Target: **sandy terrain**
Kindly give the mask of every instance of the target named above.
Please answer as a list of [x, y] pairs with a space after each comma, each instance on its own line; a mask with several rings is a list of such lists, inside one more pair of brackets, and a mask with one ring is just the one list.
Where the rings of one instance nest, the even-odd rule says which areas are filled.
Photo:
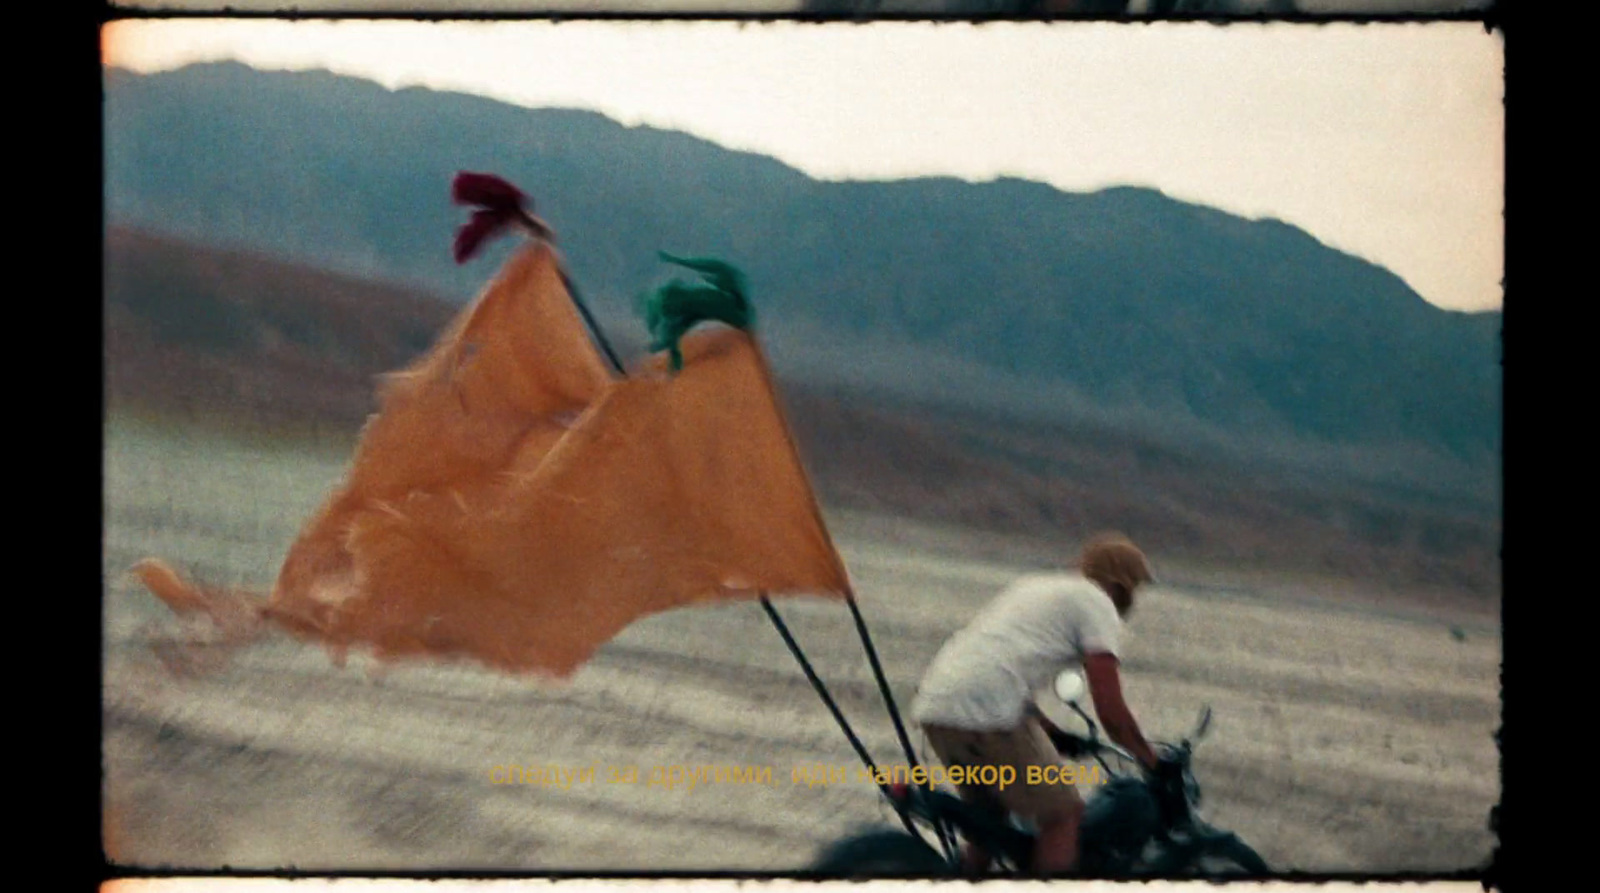
[[[269, 585], [286, 545], [342, 469], [345, 453], [287, 442], [236, 442], [192, 431], [117, 423], [106, 430], [104, 757], [108, 847], [114, 860], [142, 866], [338, 869], [794, 870], [830, 837], [887, 817], [872, 787], [854, 780], [854, 755], [756, 604], [664, 614], [628, 629], [568, 686], [509, 679], [463, 667], [410, 667], [374, 675], [361, 665], [336, 669], [321, 651], [276, 639], [241, 654], [220, 674], [186, 679], [167, 674], [148, 646], [177, 623], [120, 572], [143, 555], [163, 555], [211, 582]], [[1210, 819], [1252, 842], [1276, 868], [1312, 871], [1449, 870], [1483, 865], [1494, 847], [1486, 816], [1498, 798], [1499, 632], [1492, 615], [1363, 600], [1359, 585], [1322, 582], [1319, 590], [1257, 575], [1233, 581], [1215, 571], [1168, 574], [1133, 615], [1126, 676], [1131, 704], [1152, 736], [1178, 735], [1208, 703], [1216, 719], [1196, 761]], [[905, 703], [934, 649], [1014, 573], [1044, 557], [1019, 543], [860, 514], [829, 515], [897, 695]], [[894, 738], [846, 610], [837, 604], [790, 598], [778, 606], [880, 760], [898, 762]], [[715, 784], [669, 790], [648, 785], [652, 767], [676, 764], [773, 767], [772, 785]], [[562, 786], [491, 783], [494, 766], [599, 767], [594, 780]], [[818, 788], [791, 783], [793, 766], [850, 765], [850, 781]], [[608, 782], [610, 767], [638, 766], [637, 784]]]

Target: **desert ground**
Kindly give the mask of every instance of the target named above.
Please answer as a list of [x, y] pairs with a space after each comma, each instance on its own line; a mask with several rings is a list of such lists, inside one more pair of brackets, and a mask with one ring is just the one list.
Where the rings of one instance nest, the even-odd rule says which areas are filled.
[[[670, 870], [795, 871], [834, 836], [890, 818], [873, 787], [856, 779], [815, 787], [791, 782], [794, 766], [857, 766], [857, 758], [757, 605], [747, 602], [661, 614], [629, 628], [568, 684], [507, 678], [466, 666], [336, 667], [321, 650], [281, 638], [255, 645], [211, 673], [173, 675], [151, 648], [181, 629], [177, 619], [124, 573], [138, 558], [161, 555], [208, 583], [269, 588], [288, 543], [344, 469], [347, 446], [118, 419], [105, 427], [103, 760], [106, 843], [112, 861], [142, 867], [420, 870], [429, 868], [596, 872]], [[1130, 702], [1151, 737], [1178, 737], [1207, 703], [1216, 716], [1196, 759], [1207, 818], [1250, 841], [1276, 869], [1321, 872], [1449, 871], [1485, 865], [1495, 844], [1487, 819], [1498, 798], [1499, 626], [1492, 604], [1373, 598], [1358, 582], [1297, 580], [1244, 569], [1170, 567], [1153, 555], [1163, 582], [1144, 596], [1132, 618], [1124, 673]], [[898, 702], [909, 703], [919, 674], [940, 644], [1013, 575], [1057, 557], [1042, 544], [865, 513], [827, 510]], [[903, 761], [847, 609], [838, 603], [791, 597], [776, 604], [880, 762]], [[649, 785], [652, 768], [670, 765], [772, 767], [773, 784]], [[503, 765], [600, 769], [592, 781], [558, 785], [492, 783], [492, 771]], [[608, 767], [638, 767], [636, 784], [608, 781]]]

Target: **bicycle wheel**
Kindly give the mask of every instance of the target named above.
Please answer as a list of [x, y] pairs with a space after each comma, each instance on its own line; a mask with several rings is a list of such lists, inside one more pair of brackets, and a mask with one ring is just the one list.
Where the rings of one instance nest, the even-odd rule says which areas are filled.
[[1203, 873], [1244, 874], [1255, 876], [1264, 876], [1271, 873], [1269, 866], [1255, 850], [1238, 837], [1231, 834], [1205, 847], [1198, 862], [1199, 867], [1215, 866], [1217, 870]]
[[823, 850], [811, 865], [809, 872], [833, 876], [862, 877], [884, 877], [901, 875], [930, 876], [949, 874], [952, 868], [940, 853], [922, 840], [900, 830], [884, 829], [865, 832], [837, 841]]
[[1226, 834], [1192, 847], [1173, 852], [1154, 866], [1154, 873], [1163, 876], [1265, 876], [1271, 873], [1270, 868], [1255, 850], [1234, 834]]

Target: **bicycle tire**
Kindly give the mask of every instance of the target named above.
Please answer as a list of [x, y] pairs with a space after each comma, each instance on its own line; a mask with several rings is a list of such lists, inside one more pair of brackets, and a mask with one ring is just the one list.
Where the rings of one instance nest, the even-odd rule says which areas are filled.
[[855, 834], [827, 846], [810, 865], [809, 873], [839, 877], [936, 876], [951, 874], [951, 866], [939, 852], [922, 840], [901, 830], [881, 829]]
[[1201, 860], [1209, 857], [1232, 863], [1240, 869], [1240, 873], [1253, 876], [1265, 876], [1271, 873], [1270, 868], [1263, 858], [1250, 846], [1237, 836], [1231, 834], [1208, 845], [1200, 856]]
[[1168, 860], [1158, 861], [1152, 873], [1162, 876], [1175, 877], [1269, 876], [1271, 869], [1257, 852], [1236, 835], [1230, 833], [1177, 853], [1170, 854]]

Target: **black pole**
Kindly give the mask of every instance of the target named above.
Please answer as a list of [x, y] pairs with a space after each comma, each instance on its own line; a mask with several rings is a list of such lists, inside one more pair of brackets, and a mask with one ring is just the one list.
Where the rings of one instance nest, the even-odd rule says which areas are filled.
[[563, 261], [558, 261], [558, 269], [563, 283], [595, 340], [605, 354], [617, 373], [625, 375], [623, 365], [594, 317], [582, 299], [574, 282], [570, 276]]
[[[780, 616], [763, 592], [760, 603], [816, 692], [830, 711], [851, 744], [871, 772], [875, 781], [880, 777], [875, 763], [807, 659]], [[906, 755], [908, 769], [914, 769], [919, 765], [863, 618], [852, 594], [847, 601], [881, 693], [884, 698], [898, 737]], [[594, 338], [618, 374], [626, 375], [623, 365], [594, 317], [583, 300], [562, 259], [558, 256], [558, 270], [564, 285]], [[897, 810], [909, 834], [920, 837], [904, 810]], [[943, 828], [936, 826], [939, 842], [948, 855], [951, 850]], [[887, 795], [887, 785], [878, 782], [879, 789]], [[918, 786], [926, 793], [931, 787], [924, 783]]]
[[[879, 775], [875, 762], [854, 731], [822, 681], [815, 671], [766, 595], [762, 594], [758, 600], [785, 643], [800, 665], [806, 677], [837, 721], [850, 743], [876, 779]], [[880, 789], [887, 786], [880, 784]]]
[[[831, 713], [850, 743], [871, 773], [880, 790], [887, 798], [888, 786], [878, 780], [881, 776], [869, 753], [854, 731], [822, 681], [815, 671], [764, 592], [759, 598], [760, 604], [777, 630], [812, 686]], [[906, 811], [897, 809], [900, 818], [908, 833], [921, 839]], [[944, 835], [940, 828], [940, 841], [944, 844]]]
[[899, 740], [907, 758], [908, 766], [918, 766], [917, 759], [908, 735], [864, 620], [855, 599], [852, 595], [847, 600], [857, 630], [882, 695], [885, 701]]
[[[766, 614], [773, 622], [773, 626], [778, 628], [778, 633], [782, 638], [802, 670], [814, 689], [837, 721], [839, 726], [845, 733], [845, 738], [850, 739], [850, 743], [870, 770], [875, 779], [878, 775], [877, 763], [872, 762], [872, 755], [856, 736], [856, 732], [850, 726], [850, 720], [846, 720], [845, 716], [834, 702], [834, 696], [830, 695], [826, 686], [811, 667], [811, 661], [806, 660], [805, 651], [800, 650], [800, 643], [795, 642], [794, 635], [789, 635], [789, 629], [786, 625], [776, 609], [763, 591], [762, 598], [762, 608], [766, 609]], [[590, 333], [594, 333], [595, 341], [605, 353], [618, 373], [622, 373], [622, 363], [611, 348], [611, 342], [606, 339], [605, 331], [600, 330], [600, 323], [595, 322], [595, 319], [578, 294], [578, 283], [573, 283], [573, 277], [566, 272], [566, 263], [558, 261], [557, 268], [562, 276], [562, 282], [566, 287], [566, 293], [570, 294], [574, 306], [578, 306], [578, 311], [584, 318], [584, 323], [589, 326]], [[906, 733], [899, 723], [899, 718], [897, 714], [893, 724], [901, 733], [901, 739], [906, 738]], [[872, 660], [872, 666], [877, 667], [877, 656], [873, 655]], [[859, 614], [856, 623], [862, 623]], [[910, 752], [910, 744], [907, 742], [907, 752]], [[851, 602], [851, 610], [854, 610], [854, 602]], [[869, 646], [867, 653], [872, 654]], [[880, 789], [886, 786], [880, 785]]]
[[[846, 599], [859, 635], [901, 745], [906, 755], [908, 767], [915, 768], [920, 766], [901, 716], [857, 602], [853, 594]], [[952, 844], [947, 840], [942, 826], [935, 826], [940, 842], [947, 854], [952, 854]], [[925, 781], [918, 784], [923, 793], [932, 795], [932, 783]]]

